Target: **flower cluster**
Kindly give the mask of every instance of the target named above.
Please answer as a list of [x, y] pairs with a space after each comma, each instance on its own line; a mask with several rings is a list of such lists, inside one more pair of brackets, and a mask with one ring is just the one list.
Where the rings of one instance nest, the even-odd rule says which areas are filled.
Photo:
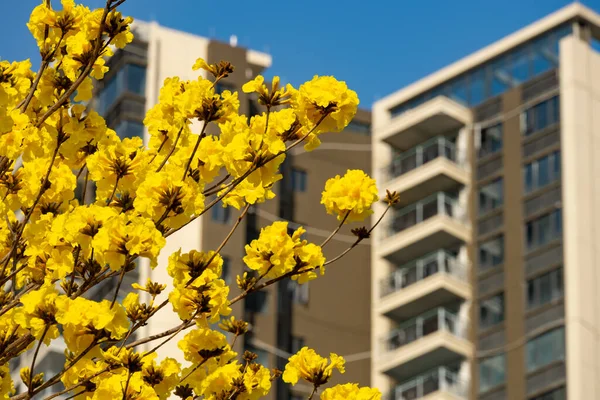
[[[216, 91], [216, 84], [235, 71], [229, 62], [210, 64], [199, 58], [191, 69], [201, 71], [196, 79], [167, 78], [154, 105], [143, 119], [148, 137], [121, 138], [89, 104], [95, 83], [108, 74], [112, 53], [132, 41], [131, 20], [116, 10], [123, 0], [107, 0], [104, 9], [92, 10], [71, 0], [61, 0], [61, 7], [46, 0], [34, 8], [27, 25], [42, 55], [39, 72], [33, 72], [29, 61], [16, 62], [0, 61], [0, 217], [0, 398], [30, 399], [61, 382], [65, 396], [83, 400], [195, 398], [253, 400], [266, 396], [282, 372], [258, 365], [256, 353], [237, 354], [234, 341], [252, 328], [247, 322], [230, 317], [233, 304], [269, 284], [287, 277], [304, 283], [325, 273], [323, 246], [307, 241], [303, 227], [290, 232], [285, 220], [263, 228], [258, 238], [247, 245], [243, 261], [249, 269], [236, 279], [242, 292], [232, 299], [223, 275], [223, 260], [220, 253], [239, 222], [217, 249], [180, 251], [164, 255], [167, 239], [215, 206], [241, 209], [240, 221], [252, 205], [275, 198], [275, 185], [282, 177], [279, 168], [291, 148], [302, 143], [309, 150], [318, 146], [321, 133], [341, 131], [354, 117], [358, 104], [357, 94], [335, 78], [317, 76], [297, 89], [289, 85], [282, 87], [277, 76], [267, 85], [261, 75], [243, 85], [242, 91], [255, 94], [265, 111], [250, 118], [241, 114], [237, 91]], [[372, 180], [360, 171], [349, 171], [348, 176], [328, 182], [322, 199], [327, 211], [350, 221], [365, 219], [378, 195]], [[343, 358], [332, 354], [330, 363], [306, 347], [290, 359], [282, 378], [293, 385], [301, 378], [313, 384], [316, 389], [327, 383], [334, 369], [344, 370]], [[45, 375], [36, 364], [40, 348], [57, 340], [65, 341], [65, 359], [57, 375]], [[322, 399], [378, 399], [377, 391], [349, 384], [324, 390]], [[143, 335], [145, 326], [159, 313], [171, 312], [181, 320], [158, 335]], [[134, 283], [125, 295], [124, 277], [145, 267], [146, 284]], [[158, 350], [170, 340], [177, 340], [180, 354], [160, 359]], [[21, 356], [31, 362], [17, 374], [10, 370], [9, 361]], [[16, 394], [14, 377], [18, 374], [26, 391]], [[166, 270], [170, 282], [154, 282]]]

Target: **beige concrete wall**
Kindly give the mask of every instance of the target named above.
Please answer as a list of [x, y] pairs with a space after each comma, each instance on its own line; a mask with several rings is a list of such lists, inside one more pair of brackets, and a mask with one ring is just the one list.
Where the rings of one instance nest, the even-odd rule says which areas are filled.
[[[193, 79], [197, 77], [200, 71], [192, 71], [191, 67], [198, 57], [206, 58], [207, 54], [208, 39], [176, 31], [162, 27], [155, 23], [150, 23], [143, 26], [148, 43], [148, 65], [146, 74], [146, 109], [151, 108], [158, 100], [159, 91], [166, 77], [179, 76], [183, 79]], [[140, 280], [143, 284], [149, 276], [153, 281], [171, 283], [166, 269], [168, 262], [168, 256], [181, 248], [183, 252], [201, 249], [202, 227], [200, 221], [195, 221], [179, 232], [168, 238], [166, 246], [162, 249], [159, 259], [159, 265], [151, 271], [146, 263], [141, 266]], [[181, 322], [169, 304], [155, 315], [147, 326], [140, 329], [140, 333], [143, 337], [155, 334], [176, 326]], [[160, 358], [179, 353], [177, 343], [185, 335], [181, 332], [178, 336], [168, 342], [158, 351]], [[170, 283], [165, 294], [169, 292], [171, 288]], [[149, 343], [148, 351], [155, 343]], [[196, 125], [193, 129], [197, 130], [200, 126]]]
[[567, 389], [569, 399], [600, 399], [600, 346], [598, 333], [600, 329], [600, 240], [600, 158], [600, 55], [594, 51], [584, 42], [574, 37], [569, 37], [561, 40], [560, 61], [561, 130], [563, 187], [562, 192], [563, 203], [565, 298]]

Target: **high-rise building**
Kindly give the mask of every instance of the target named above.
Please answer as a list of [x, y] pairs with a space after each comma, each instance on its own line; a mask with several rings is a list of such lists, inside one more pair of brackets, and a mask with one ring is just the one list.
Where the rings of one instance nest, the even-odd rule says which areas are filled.
[[[372, 384], [389, 393], [390, 399], [428, 399], [543, 400], [600, 398], [600, 312], [599, 286], [600, 250], [597, 228], [600, 224], [600, 163], [597, 156], [600, 147], [600, 15], [576, 2], [376, 102], [373, 108], [373, 169], [382, 187], [400, 192], [400, 203], [389, 212], [372, 241]], [[378, 204], [374, 218], [382, 214], [385, 204]]]
[[[368, 385], [370, 380], [370, 244], [361, 242], [349, 255], [327, 269], [325, 275], [314, 281], [300, 286], [288, 280], [251, 295], [233, 306], [233, 315], [250, 322], [252, 329], [246, 336], [236, 341], [235, 350], [241, 353], [245, 350], [256, 352], [262, 365], [282, 370], [289, 356], [306, 345], [326, 355], [330, 352], [348, 356], [347, 374], [335, 381], [350, 381]], [[143, 122], [146, 111], [157, 103], [160, 89], [165, 78], [175, 76], [185, 79], [195, 79], [204, 71], [192, 71], [192, 65], [199, 56], [209, 62], [230, 61], [236, 70], [217, 84], [217, 90], [238, 90], [241, 114], [251, 116], [265, 111], [253, 95], [242, 93], [241, 85], [271, 66], [271, 55], [168, 28], [152, 23], [136, 22], [134, 28], [135, 40], [123, 50], [118, 50], [108, 62], [110, 69], [103, 80], [97, 83], [91, 107], [105, 117], [108, 126], [116, 131], [122, 138], [138, 136], [148, 139]], [[274, 189], [278, 198], [252, 208], [222, 251], [225, 278], [232, 288], [232, 297], [239, 293], [234, 278], [243, 272], [244, 245], [258, 236], [260, 228], [280, 219], [290, 221], [290, 229], [295, 230], [300, 224], [306, 228], [305, 238], [318, 244], [325, 240], [338, 224], [335, 216], [329, 216], [319, 202], [327, 179], [350, 169], [371, 170], [370, 111], [360, 110], [345, 132], [321, 135], [323, 146], [312, 152], [306, 152], [299, 146], [290, 153], [284, 165], [284, 179]], [[172, 282], [166, 270], [168, 256], [181, 248], [184, 253], [191, 250], [215, 250], [232, 228], [239, 214], [236, 210], [217, 205], [200, 218], [169, 238], [159, 258], [159, 265], [153, 271], [142, 259], [140, 268], [125, 275], [119, 297], [123, 298], [134, 282], [145, 282], [148, 277], [162, 283]], [[162, 332], [182, 322], [168, 305], [138, 331], [138, 338]], [[62, 366], [64, 344], [58, 339], [51, 348], [40, 351], [36, 370], [53, 376]], [[331, 258], [343, 252], [356, 239], [345, 226], [325, 248], [325, 255]], [[306, 398], [312, 387], [297, 385], [292, 392], [279, 381], [269, 398], [280, 400]], [[118, 280], [114, 279], [100, 286], [91, 296], [96, 299], [111, 298]], [[159, 356], [173, 356], [181, 353], [176, 345], [185, 331], [159, 349]], [[89, 184], [84, 197], [89, 202], [95, 199], [94, 187]], [[149, 350], [157, 344], [153, 342], [140, 347], [140, 351]], [[23, 365], [30, 365], [30, 359], [22, 358]]]

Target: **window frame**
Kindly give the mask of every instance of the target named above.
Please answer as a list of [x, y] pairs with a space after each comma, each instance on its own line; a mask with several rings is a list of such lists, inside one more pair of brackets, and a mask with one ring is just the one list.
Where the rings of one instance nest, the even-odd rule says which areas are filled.
[[[544, 305], [552, 303], [560, 299], [564, 298], [564, 270], [562, 265], [559, 267], [548, 271], [527, 280], [525, 289], [526, 291], [526, 307], [528, 311]], [[549, 298], [544, 301], [542, 296], [543, 294], [542, 279], [548, 279], [549, 285]], [[533, 296], [529, 295], [533, 290]]]
[[[478, 190], [478, 213], [480, 216], [486, 214], [503, 206], [504, 194], [504, 190], [503, 177], [499, 177], [494, 179], [486, 184], [479, 187]], [[495, 189], [499, 192], [499, 199], [494, 199], [490, 196], [488, 196], [484, 193], [484, 190], [491, 189], [492, 184], [494, 186], [498, 186], [500, 187]], [[482, 202], [482, 195], [487, 196], [487, 201]]]
[[[478, 367], [479, 379], [479, 393], [484, 393], [494, 388], [506, 383], [506, 357], [505, 353], [504, 353], [489, 357], [482, 359], [479, 363]], [[496, 361], [499, 360], [499, 366], [502, 371], [493, 371], [490, 369], [491, 372], [497, 372], [501, 379], [494, 380], [490, 379], [484, 380], [483, 368], [493, 368], [497, 367], [493, 365], [493, 361]], [[491, 375], [486, 378], [491, 378]], [[482, 384], [487, 383], [487, 386]]]
[[[504, 292], [501, 292], [489, 297], [479, 300], [479, 330], [485, 330], [494, 327], [504, 322], [505, 318], [505, 303]], [[498, 313], [493, 313], [490, 307], [485, 308], [484, 306], [486, 302], [492, 301], [496, 301], [497, 299], [502, 311]], [[483, 310], [487, 310], [489, 315], [486, 317], [482, 317]]]
[[[478, 263], [479, 269], [483, 271], [491, 269], [503, 264], [504, 262], [505, 245], [504, 234], [500, 234], [489, 239], [483, 242], [479, 242], [478, 247]], [[489, 256], [492, 258], [492, 263], [483, 264], [481, 260], [482, 247], [495, 241], [500, 240], [501, 255], [499, 261], [495, 262], [493, 257], [497, 257], [493, 255]]]
[[[546, 154], [524, 165], [523, 174], [523, 187], [525, 195], [534, 192], [550, 185], [561, 179], [562, 170], [560, 150], [556, 150]], [[547, 159], [547, 168], [548, 180], [542, 184], [540, 180], [540, 165]], [[529, 185], [527, 180], [528, 168], [531, 172], [531, 182]]]
[[303, 193], [307, 192], [308, 188], [307, 182], [308, 178], [308, 174], [306, 170], [301, 168], [296, 167], [292, 167], [291, 176], [291, 187], [293, 192], [298, 193]]
[[[524, 237], [526, 250], [529, 252], [541, 247], [559, 238], [562, 234], [562, 208], [555, 208], [555, 209], [540, 215], [535, 218], [530, 220], [525, 223], [525, 231]], [[547, 223], [547, 231], [543, 230]], [[530, 236], [530, 229], [531, 231], [531, 239]]]
[[[504, 123], [500, 122], [481, 128], [479, 134], [479, 142], [478, 157], [479, 159], [484, 158], [493, 154], [496, 154], [501, 152], [503, 148], [503, 124]], [[494, 134], [497, 135], [495, 138]], [[498, 146], [497, 148], [494, 146]]]
[[[525, 349], [525, 365], [527, 373], [531, 373], [547, 366], [555, 362], [560, 361], [565, 359], [565, 331], [564, 326], [561, 326], [547, 331], [527, 341]], [[543, 359], [550, 356], [553, 357], [550, 359]], [[560, 343], [555, 341], [560, 339]], [[534, 360], [531, 359], [532, 353]], [[556, 338], [552, 337], [557, 334]]]
[[539, 102], [531, 106], [522, 112], [521, 121], [521, 131], [524, 136], [530, 136], [554, 125], [560, 122], [560, 103], [559, 96], [558, 94], [550, 98]]

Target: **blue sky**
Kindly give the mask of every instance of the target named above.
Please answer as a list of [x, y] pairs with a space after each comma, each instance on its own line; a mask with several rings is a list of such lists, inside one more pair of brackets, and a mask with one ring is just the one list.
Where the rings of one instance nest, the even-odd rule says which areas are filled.
[[[232, 34], [238, 35], [238, 45], [272, 53], [273, 65], [266, 75], [279, 74], [284, 81], [297, 85], [309, 79], [315, 74], [336, 76], [358, 92], [362, 107], [368, 108], [376, 100], [570, 3], [566, 0], [513, 0], [493, 1], [471, 0], [432, 0], [410, 1], [406, 0], [336, 1], [310, 0], [284, 1], [280, 0], [252, 1], [232, 0], [225, 2], [198, 0], [129, 0], [121, 7], [124, 13], [143, 20], [155, 20], [163, 25], [205, 36], [227, 41]], [[25, 25], [31, 10], [40, 0], [17, 0], [2, 8], [3, 22], [0, 26], [0, 54], [2, 59], [14, 60], [38, 57], [35, 45]], [[101, 7], [105, 0], [75, 0], [93, 7]], [[600, 0], [587, 0], [582, 3], [600, 12]], [[218, 5], [227, 3], [225, 12]]]

